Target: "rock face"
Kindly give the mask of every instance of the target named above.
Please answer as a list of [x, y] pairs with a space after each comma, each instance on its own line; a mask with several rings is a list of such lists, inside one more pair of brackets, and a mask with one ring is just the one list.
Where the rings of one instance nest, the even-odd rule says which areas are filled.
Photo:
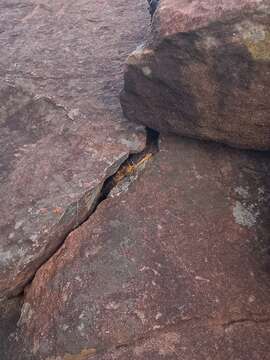
[[269, 340], [270, 328], [270, 283], [269, 272], [264, 265], [268, 261], [266, 249], [269, 245], [269, 207], [270, 189], [269, 178], [270, 162], [269, 155], [237, 151], [219, 145], [199, 143], [191, 140], [170, 137], [162, 139], [159, 152], [146, 168], [144, 173], [131, 186], [128, 192], [102, 202], [88, 221], [71, 233], [59, 251], [39, 270], [27, 291], [16, 335], [17, 342], [12, 343], [9, 359], [59, 360], [118, 359], [181, 359], [185, 360], [220, 359], [268, 359], [270, 348]]
[[150, 127], [161, 131], [226, 143], [235, 147], [261, 150], [270, 149], [270, 4], [268, 0], [161, 0], [153, 21], [152, 30], [144, 46], [139, 48], [129, 56], [125, 76], [125, 84], [121, 99], [124, 112], [129, 119], [142, 122]]
[[20, 317], [20, 314], [22, 302], [22, 297], [18, 297], [0, 302], [0, 349], [1, 359], [8, 359], [8, 348], [9, 340], [12, 341], [10, 337], [16, 329], [16, 325]]
[[178, 328], [174, 328], [168, 329], [164, 332], [154, 334], [154, 336], [143, 339], [137, 344], [133, 344], [116, 350], [112, 350], [107, 353], [89, 358], [85, 357], [84, 360], [124, 360], [128, 359], [137, 360], [188, 360], [222, 359], [220, 360], [233, 359], [245, 360], [247, 355], [256, 360], [267, 360], [269, 356], [269, 340], [270, 330], [269, 324], [264, 322], [255, 324], [247, 320], [239, 323], [220, 325], [208, 325], [207, 322], [191, 321], [183, 324]]
[[61, 0], [36, 2], [31, 0], [22, 0], [18, 2], [0, 1], [0, 47], [6, 50], [1, 52], [0, 69], [0, 226], [0, 298], [17, 294], [32, 277], [39, 266], [57, 249], [68, 233], [82, 222], [91, 212], [94, 207], [104, 180], [114, 172], [130, 153], [141, 151], [145, 145], [145, 132], [143, 127], [127, 123], [122, 114], [118, 96], [122, 83], [122, 65], [127, 55], [142, 38], [147, 16], [142, 6], [143, 0], [136, 2], [134, 15], [126, 1], [120, 0], [113, 2], [102, 0], [96, 3], [82, 1]]

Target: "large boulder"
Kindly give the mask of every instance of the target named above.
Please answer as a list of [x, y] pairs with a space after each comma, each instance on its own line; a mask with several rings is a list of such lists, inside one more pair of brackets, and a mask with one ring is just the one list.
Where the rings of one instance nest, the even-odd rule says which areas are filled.
[[150, 127], [161, 131], [225, 143], [236, 147], [265, 150], [270, 148], [270, 0], [160, 0], [158, 8], [155, 14], [152, 29], [144, 45], [139, 48], [129, 56], [125, 76], [125, 83], [121, 98], [122, 106], [125, 114], [129, 119], [141, 122]]
[[61, 248], [37, 273], [27, 291], [21, 315], [8, 360], [32, 360], [149, 359], [173, 359], [194, 360], [217, 359], [267, 359], [270, 351], [269, 335], [270, 331], [270, 277], [267, 268], [270, 225], [269, 220], [269, 182], [270, 160], [268, 155], [241, 152], [218, 145], [201, 143], [187, 139], [170, 137], [161, 139], [160, 151], [147, 165], [144, 172], [130, 187], [128, 192], [109, 198], [101, 203], [90, 219], [70, 234]]
[[[118, 94], [122, 86], [122, 66], [127, 55], [142, 38], [146, 16], [141, 1], [135, 4], [135, 14], [125, 1], [115, 1], [113, 5], [106, 1], [92, 2], [65, 0], [34, 2], [30, 0], [14, 1], [0, 1], [0, 46], [2, 50], [0, 62], [0, 248], [0, 298], [19, 293], [32, 278], [38, 267], [54, 253], [71, 230], [87, 218], [95, 206], [103, 183], [131, 153], [140, 151], [144, 148], [146, 139], [144, 128], [127, 122], [122, 115]], [[128, 18], [122, 16], [122, 12], [129, 12]]]

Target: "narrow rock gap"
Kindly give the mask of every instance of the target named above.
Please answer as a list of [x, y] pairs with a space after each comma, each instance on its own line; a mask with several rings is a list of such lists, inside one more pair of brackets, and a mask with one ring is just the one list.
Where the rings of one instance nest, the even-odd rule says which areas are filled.
[[63, 245], [66, 239], [72, 231], [81, 226], [84, 222], [88, 221], [90, 217], [94, 214], [100, 204], [109, 197], [113, 189], [114, 189], [122, 182], [129, 178], [133, 178], [132, 182], [136, 180], [136, 176], [133, 176], [141, 172], [146, 164], [159, 150], [158, 143], [159, 145], [159, 133], [156, 131], [149, 128], [146, 128], [147, 135], [145, 148], [140, 152], [131, 154], [120, 166], [116, 172], [105, 180], [101, 189], [95, 205], [93, 209], [87, 218], [74, 229], [70, 231], [61, 243], [50, 256], [48, 259], [41, 264], [33, 276], [24, 287], [20, 293], [15, 296], [11, 297], [6, 301], [16, 300], [20, 298], [20, 308], [19, 312], [21, 312], [21, 307], [24, 302], [24, 297], [25, 291], [31, 284], [38, 270], [44, 266], [55, 254]]
[[94, 212], [101, 202], [105, 200], [109, 196], [111, 192], [120, 182], [136, 173], [142, 165], [143, 165], [153, 156], [158, 152], [158, 148], [159, 134], [157, 131], [147, 128], [147, 134], [146, 145], [143, 151], [139, 153], [131, 154], [126, 161], [125, 160], [116, 173], [108, 178], [104, 183], [99, 200], [98, 201], [96, 207], [93, 212]]
[[130, 154], [128, 158], [123, 162], [115, 173], [107, 178], [104, 182], [97, 199], [94, 207], [86, 219], [85, 219], [69, 232], [65, 237], [61, 243], [50, 256], [50, 257], [40, 265], [33, 276], [16, 297], [22, 295], [24, 291], [32, 282], [35, 276], [39, 269], [43, 267], [58, 250], [62, 247], [70, 233], [77, 229], [79, 227], [85, 222], [94, 214], [100, 203], [107, 199], [114, 188], [126, 179], [127, 179], [140, 172], [140, 171], [145, 165], [159, 150], [159, 133], [156, 131], [146, 127], [146, 146], [142, 151], [138, 153], [134, 153]]

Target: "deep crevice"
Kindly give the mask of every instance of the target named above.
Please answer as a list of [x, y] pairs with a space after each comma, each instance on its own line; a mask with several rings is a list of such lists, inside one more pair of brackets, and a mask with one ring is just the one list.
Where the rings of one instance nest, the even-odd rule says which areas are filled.
[[152, 129], [146, 127], [146, 143], [145, 147], [141, 152], [135, 153], [131, 153], [126, 160], [122, 163], [114, 174], [110, 176], [105, 180], [99, 193], [96, 199], [93, 207], [86, 218], [85, 218], [70, 230], [65, 236], [63, 240], [54, 250], [46, 260], [40, 264], [35, 272], [29, 281], [23, 286], [22, 290], [13, 296], [7, 297], [10, 299], [14, 298], [23, 294], [26, 288], [31, 284], [37, 273], [57, 252], [64, 244], [68, 236], [75, 230], [85, 223], [94, 214], [98, 207], [102, 202], [108, 198], [112, 190], [121, 182], [135, 174], [140, 172], [141, 168], [159, 151], [159, 133]]
[[[146, 164], [159, 150], [159, 133], [156, 131], [146, 127], [146, 143], [145, 147], [142, 151], [138, 153], [134, 153], [130, 154], [128, 158], [122, 163], [114, 174], [110, 176], [105, 180], [97, 198], [94, 206], [88, 216], [75, 227], [68, 232], [63, 240], [59, 245], [42, 264], [38, 267], [33, 276], [29, 281], [25, 284], [20, 293], [15, 296], [9, 297], [9, 300], [14, 299], [21, 295], [21, 305], [23, 304], [24, 300], [25, 291], [31, 284], [37, 273], [57, 252], [64, 244], [69, 234], [79, 227], [85, 222], [88, 221], [95, 212], [101, 203], [109, 197], [113, 189], [126, 179], [134, 177], [132, 183], [137, 177], [133, 175], [139, 174], [144, 168]], [[128, 347], [130, 344], [118, 344], [118, 346], [114, 347], [115, 349], [123, 347]], [[144, 337], [134, 340], [135, 344], [138, 341], [143, 341]], [[106, 352], [109, 350], [104, 348], [102, 352]], [[21, 312], [21, 309], [18, 311]]]
[[145, 164], [147, 161], [159, 151], [159, 133], [152, 129], [146, 127], [147, 136], [146, 141], [146, 145], [143, 151], [139, 153], [135, 153], [130, 155], [127, 160], [123, 162], [115, 174], [106, 179], [102, 188], [100, 197], [96, 206], [96, 209], [100, 203], [106, 199], [114, 188], [122, 181], [126, 178], [129, 177], [138, 171], [141, 165]]

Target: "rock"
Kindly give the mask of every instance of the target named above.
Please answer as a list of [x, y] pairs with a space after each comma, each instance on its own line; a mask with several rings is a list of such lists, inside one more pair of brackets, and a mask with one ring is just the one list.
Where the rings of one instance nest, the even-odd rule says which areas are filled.
[[269, 350], [269, 340], [270, 330], [268, 324], [260, 323], [254, 325], [252, 322], [247, 321], [243, 323], [223, 327], [208, 326], [207, 321], [183, 323], [178, 329], [173, 328], [159, 334], [158, 331], [154, 336], [143, 339], [136, 344], [132, 344], [118, 349], [114, 349], [102, 355], [99, 354], [90, 358], [92, 360], [124, 360], [128, 359], [137, 360], [190, 360], [220, 359], [225, 360], [229, 358], [233, 359], [244, 360], [249, 356], [253, 359], [259, 360], [268, 358]]
[[126, 117], [133, 121], [138, 121], [154, 129], [165, 132], [225, 143], [235, 147], [261, 150], [270, 149], [270, 16], [270, 4], [268, 0], [196, 0], [192, 1], [180, 0], [162, 0], [155, 14], [151, 32], [144, 44], [129, 56], [125, 73], [125, 83], [121, 98], [122, 107]]
[[269, 245], [269, 206], [270, 190], [269, 179], [270, 161], [269, 154], [237, 151], [220, 145], [202, 143], [186, 139], [169, 137], [161, 139], [160, 152], [147, 165], [143, 173], [130, 187], [128, 192], [103, 201], [87, 222], [71, 233], [57, 253], [40, 268], [27, 291], [16, 335], [17, 342], [12, 345], [13, 354], [8, 360], [33, 360], [118, 359], [173, 359], [194, 360], [211, 358], [228, 359], [265, 359], [270, 350], [269, 338], [270, 326], [270, 291], [269, 272], [265, 266], [269, 260], [266, 249]]
[[0, 349], [1, 359], [8, 359], [9, 357], [8, 353], [11, 342], [12, 335], [15, 331], [17, 322], [19, 320], [20, 316], [21, 307], [23, 299], [20, 296], [15, 298], [11, 299], [0, 302]]
[[144, 127], [127, 123], [122, 114], [118, 94], [122, 86], [122, 65], [127, 55], [142, 38], [147, 16], [142, 5], [144, 1], [138, 1], [131, 10], [125, 0], [116, 0], [113, 5], [104, 0], [94, 4], [83, 1], [62, 0], [35, 2], [28, 0], [15, 1], [0, 1], [0, 47], [6, 50], [1, 54], [0, 71], [0, 213], [0, 298], [18, 294], [34, 275], [39, 266], [55, 252], [70, 231], [88, 217], [94, 207], [104, 180], [116, 171], [129, 154], [139, 152], [144, 148], [146, 139]]

